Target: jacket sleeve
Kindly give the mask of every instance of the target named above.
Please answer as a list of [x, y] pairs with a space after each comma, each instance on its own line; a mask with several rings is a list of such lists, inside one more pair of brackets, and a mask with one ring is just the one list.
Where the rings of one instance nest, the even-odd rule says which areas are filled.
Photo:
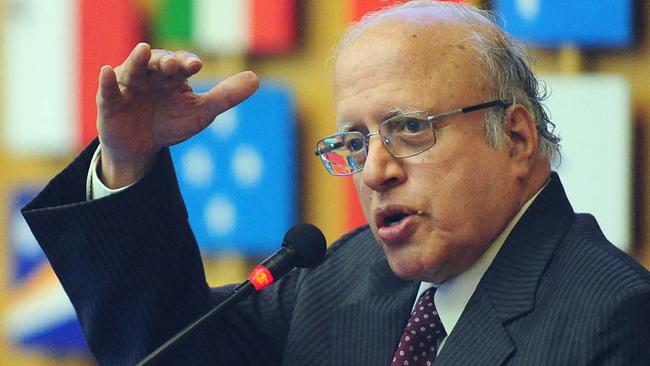
[[[187, 219], [187, 213], [178, 188], [169, 151], [162, 151], [151, 171], [138, 182], [122, 192], [96, 200], [86, 201], [85, 182], [91, 158], [98, 143], [94, 142], [69, 166], [52, 180], [36, 198], [22, 210], [33, 233], [45, 252], [74, 306], [92, 352], [101, 365], [133, 365], [178, 331], [205, 312], [228, 293], [228, 288], [210, 290], [206, 282], [199, 252]], [[244, 355], [261, 364], [278, 364], [293, 300], [294, 275], [285, 281], [281, 281], [262, 295], [248, 299], [209, 326], [207, 330], [193, 336], [166, 358], [164, 364], [218, 365], [228, 364]], [[250, 345], [251, 340], [270, 336], [273, 340]]]

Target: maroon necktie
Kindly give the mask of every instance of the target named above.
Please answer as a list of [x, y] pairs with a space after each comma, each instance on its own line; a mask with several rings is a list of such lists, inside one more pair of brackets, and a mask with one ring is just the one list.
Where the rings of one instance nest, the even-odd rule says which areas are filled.
[[432, 287], [422, 294], [411, 315], [404, 330], [390, 366], [431, 366], [435, 362], [438, 341], [447, 335], [442, 324], [434, 303], [434, 295], [436, 288]]

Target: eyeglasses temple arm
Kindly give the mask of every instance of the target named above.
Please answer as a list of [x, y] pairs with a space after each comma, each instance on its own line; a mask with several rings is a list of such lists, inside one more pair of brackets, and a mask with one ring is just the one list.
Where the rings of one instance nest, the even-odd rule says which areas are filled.
[[461, 109], [462, 113], [467, 113], [475, 111], [492, 107], [497, 106], [501, 106], [505, 108], [507, 108], [512, 105], [512, 102], [510, 102], [502, 100], [496, 100], [494, 101], [488, 102], [468, 107], [464, 108]]
[[326, 154], [330, 152], [343, 146], [344, 146], [343, 142], [338, 142], [331, 145], [325, 147], [321, 149], [317, 149], [315, 152], [315, 155], [318, 156]]

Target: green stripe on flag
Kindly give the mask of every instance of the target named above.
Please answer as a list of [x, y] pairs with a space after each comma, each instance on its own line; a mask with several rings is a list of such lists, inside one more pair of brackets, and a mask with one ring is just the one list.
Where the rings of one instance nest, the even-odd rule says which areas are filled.
[[192, 38], [192, 18], [193, 0], [159, 0], [153, 21], [152, 34], [154, 42], [157, 47], [181, 45], [186, 45], [190, 43]]

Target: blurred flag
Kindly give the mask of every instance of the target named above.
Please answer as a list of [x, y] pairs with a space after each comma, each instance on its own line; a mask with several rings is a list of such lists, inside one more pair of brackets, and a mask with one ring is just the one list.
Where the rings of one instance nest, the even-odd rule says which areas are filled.
[[6, 71], [4, 81], [5, 100], [3, 132], [4, 144], [10, 152], [23, 155], [41, 155], [58, 156], [73, 153], [95, 136], [96, 114], [95, 96], [99, 69], [102, 64], [116, 64], [122, 60], [139, 38], [136, 10], [131, 0], [96, 1], [88, 0], [63, 0], [51, 1], [29, 0], [8, 0], [3, 33], [4, 51], [2, 55]]
[[[201, 247], [206, 253], [235, 251], [247, 255], [263, 256], [277, 248], [286, 230], [294, 224], [297, 217], [296, 206], [300, 198], [297, 181], [299, 153], [297, 146], [292, 92], [285, 85], [265, 80], [258, 91], [238, 106], [218, 116], [207, 129], [196, 136], [172, 148], [172, 153], [181, 189], [190, 217], [190, 224]], [[207, 91], [213, 84], [192, 84], [197, 91]]]
[[561, 138], [562, 152], [561, 163], [558, 170], [570, 201], [575, 211], [592, 213], [597, 219], [606, 237], [620, 248], [629, 252], [631, 248], [632, 196], [632, 127], [630, 87], [625, 77], [614, 75], [582, 75], [578, 76], [540, 75], [540, 79], [546, 83], [551, 93], [546, 103]]
[[405, 1], [399, 0], [352, 0], [348, 2], [348, 11], [350, 15], [350, 19], [353, 21], [356, 21], [362, 18], [365, 14], [382, 9], [382, 8], [390, 6]]
[[154, 9], [154, 15], [152, 21], [152, 31], [155, 44], [164, 44], [164, 46], [173, 49], [190, 43], [192, 35], [192, 12], [193, 0], [158, 0], [157, 4]]
[[633, 41], [632, 22], [632, 0], [574, 0], [570, 1], [560, 0], [495, 0], [493, 3], [494, 9], [500, 16], [503, 21], [503, 28], [517, 38], [530, 42], [537, 46], [555, 47], [570, 44], [585, 47], [619, 47], [628, 45]]
[[45, 155], [59, 155], [67, 153], [77, 146], [81, 133], [78, 123], [78, 91], [76, 78], [77, 68], [76, 58], [77, 50], [75, 41], [76, 15], [74, 0], [47, 1], [31, 0], [9, 0], [6, 5], [7, 13], [4, 17], [4, 49], [2, 55], [6, 72], [3, 72], [5, 83], [2, 89], [5, 93], [3, 128], [4, 145], [11, 153]]
[[190, 42], [203, 51], [219, 54], [275, 54], [290, 51], [296, 43], [296, 0], [218, 0], [162, 0], [159, 5], [154, 22], [154, 34], [159, 41], [165, 44], [177, 44], [182, 41]]
[[[399, 3], [403, 3], [408, 1], [402, 0], [349, 0], [349, 12], [351, 21], [356, 21], [362, 18], [366, 14], [370, 12], [376, 11], [389, 6]], [[439, 0], [442, 1], [454, 2], [463, 3], [467, 3], [475, 5], [479, 5], [480, 0]]]
[[79, 9], [78, 18], [78, 41], [79, 52], [76, 63], [80, 85], [81, 129], [81, 146], [85, 146], [89, 142], [97, 135], [96, 126], [96, 118], [97, 114], [96, 97], [99, 71], [102, 65], [118, 65], [128, 56], [131, 50], [142, 38], [141, 34], [142, 26], [139, 22], [140, 14], [134, 0], [112, 0], [108, 1], [86, 0], [76, 0]]
[[19, 212], [19, 208], [28, 202], [36, 193], [37, 189], [23, 189], [14, 194], [10, 210], [9, 231], [8, 239], [12, 265], [11, 282], [12, 286], [10, 299], [3, 315], [3, 327], [11, 342], [23, 348], [38, 349], [54, 355], [66, 354], [71, 352], [87, 354], [88, 350], [73, 308], [68, 298], [26, 223]]

